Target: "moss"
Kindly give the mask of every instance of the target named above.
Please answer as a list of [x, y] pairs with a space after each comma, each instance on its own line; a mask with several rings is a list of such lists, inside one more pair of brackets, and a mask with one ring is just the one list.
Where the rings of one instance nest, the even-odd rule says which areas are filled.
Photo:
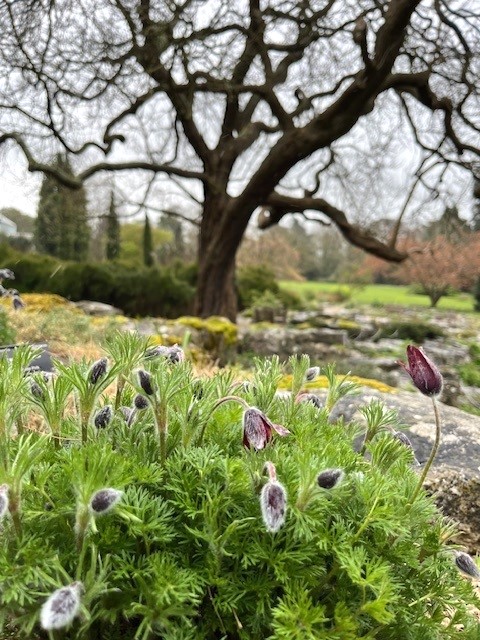
[[405, 322], [399, 321], [395, 321], [389, 323], [382, 328], [381, 337], [384, 338], [394, 338], [413, 341], [419, 344], [423, 343], [426, 339], [433, 339], [441, 337], [444, 337], [444, 332], [438, 327], [431, 324], [417, 321]]
[[[70, 302], [61, 296], [54, 294], [26, 293], [21, 295], [21, 299], [26, 303], [25, 311], [30, 312], [36, 312], [40, 311], [47, 312], [61, 307], [63, 308], [67, 307], [74, 309]], [[12, 306], [11, 298], [4, 298], [0, 300], [2, 305], [8, 308]], [[78, 310], [79, 313], [84, 313], [80, 310]]]
[[[347, 379], [361, 386], [369, 387], [383, 393], [396, 393], [396, 389], [393, 387], [378, 380], [351, 375]], [[306, 382], [303, 386], [303, 388], [310, 389], [316, 389], [329, 388], [328, 380], [326, 376], [320, 376], [312, 382]], [[290, 389], [292, 382], [292, 375], [287, 375], [281, 378], [279, 385], [279, 389]], [[338, 377], [343, 379], [344, 375], [338, 376]]]
[[184, 316], [177, 319], [176, 323], [201, 331], [205, 331], [211, 334], [223, 337], [224, 345], [229, 346], [234, 345], [237, 341], [237, 326], [226, 318], [219, 316], [214, 316], [204, 319], [192, 316]]

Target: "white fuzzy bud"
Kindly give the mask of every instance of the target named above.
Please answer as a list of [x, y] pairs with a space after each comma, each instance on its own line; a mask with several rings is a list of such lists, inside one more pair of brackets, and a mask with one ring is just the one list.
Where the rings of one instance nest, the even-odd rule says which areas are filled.
[[75, 582], [70, 585], [59, 589], [53, 592], [43, 605], [40, 614], [40, 621], [43, 629], [49, 631], [63, 628], [70, 624], [79, 612], [80, 606], [80, 596], [83, 590], [83, 585], [79, 582]]
[[92, 514], [97, 516], [105, 514], [112, 510], [120, 500], [123, 494], [121, 491], [111, 488], [104, 488], [94, 493], [90, 501], [89, 508]]
[[0, 521], [8, 512], [9, 504], [8, 493], [9, 489], [8, 485], [4, 484], [0, 486]]
[[282, 527], [285, 521], [287, 504], [287, 496], [285, 488], [277, 481], [268, 481], [261, 490], [260, 500], [262, 515], [266, 527], [269, 532], [276, 532]]

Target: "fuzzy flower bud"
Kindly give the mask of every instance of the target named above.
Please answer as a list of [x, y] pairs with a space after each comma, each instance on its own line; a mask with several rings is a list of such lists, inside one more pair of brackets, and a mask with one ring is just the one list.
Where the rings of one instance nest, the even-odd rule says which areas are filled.
[[107, 358], [101, 358], [94, 363], [91, 368], [89, 374], [88, 378], [91, 384], [94, 385], [103, 377], [106, 375], [108, 362]]
[[40, 617], [41, 626], [45, 630], [50, 631], [63, 628], [70, 624], [77, 615], [80, 608], [80, 596], [83, 591], [83, 585], [79, 582], [75, 582], [70, 585], [59, 589], [53, 592], [43, 605], [41, 610]]
[[480, 571], [476, 564], [470, 555], [464, 552], [455, 551], [455, 562], [459, 570], [463, 573], [478, 580], [480, 577]]
[[113, 415], [113, 411], [111, 405], [106, 405], [99, 410], [94, 417], [94, 421], [95, 427], [100, 428], [104, 428], [108, 426], [112, 419]]
[[427, 357], [421, 349], [412, 345], [407, 345], [407, 354], [408, 366], [401, 362], [398, 362], [410, 376], [414, 384], [421, 393], [430, 397], [439, 395], [442, 391], [443, 381], [441, 373], [434, 363]]
[[312, 393], [305, 392], [301, 392], [295, 397], [295, 402], [299, 403], [308, 402], [312, 403], [316, 408], [322, 408], [323, 404], [321, 398], [316, 395]]
[[144, 370], [139, 370], [138, 375], [139, 383], [144, 392], [148, 395], [153, 395], [154, 391], [152, 383], [152, 379], [150, 373]]
[[246, 448], [252, 448], [258, 451], [264, 449], [267, 444], [272, 440], [272, 431], [274, 430], [280, 435], [284, 436], [290, 433], [287, 429], [282, 426], [273, 423], [258, 409], [254, 407], [250, 407], [244, 412], [243, 419], [243, 443]]
[[153, 347], [147, 350], [145, 356], [147, 358], [160, 357], [164, 357], [174, 364], [184, 361], [185, 355], [183, 349], [176, 344], [170, 347], [161, 345]]
[[143, 410], [147, 409], [149, 404], [147, 398], [141, 394], [137, 394], [134, 399], [134, 405], [137, 410]]
[[287, 502], [287, 496], [286, 491], [282, 484], [275, 480], [271, 480], [266, 483], [262, 489], [260, 497], [260, 501], [262, 516], [266, 527], [269, 532], [275, 532], [279, 530], [285, 522]]
[[317, 477], [317, 483], [319, 487], [329, 490], [339, 485], [342, 481], [344, 477], [344, 470], [336, 468], [338, 469], [328, 469], [320, 473]]
[[319, 376], [320, 372], [320, 367], [316, 366], [307, 369], [305, 377], [306, 381], [310, 382], [314, 380], [315, 378]]
[[44, 398], [44, 393], [42, 389], [38, 383], [34, 380], [32, 380], [30, 385], [30, 389], [33, 396], [37, 398], [42, 399]]
[[120, 500], [122, 496], [122, 492], [111, 488], [105, 488], [95, 492], [92, 497], [89, 504], [90, 511], [96, 516], [105, 514], [112, 510]]
[[9, 506], [9, 502], [8, 493], [9, 489], [8, 485], [4, 484], [0, 486], [0, 521], [7, 514]]

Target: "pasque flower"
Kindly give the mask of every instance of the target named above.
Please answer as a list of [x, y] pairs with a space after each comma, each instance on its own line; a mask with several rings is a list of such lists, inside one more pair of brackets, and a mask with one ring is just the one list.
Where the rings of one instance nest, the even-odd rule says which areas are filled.
[[246, 448], [252, 448], [258, 451], [264, 449], [267, 444], [272, 440], [272, 430], [276, 431], [279, 435], [284, 436], [289, 435], [290, 432], [284, 427], [280, 425], [272, 423], [260, 410], [254, 407], [250, 407], [244, 412], [243, 419], [243, 443]]
[[52, 593], [42, 606], [40, 620], [42, 628], [48, 631], [62, 628], [70, 624], [79, 612], [80, 606], [80, 596], [83, 591], [83, 586], [81, 582], [75, 582], [67, 586], [59, 589]]
[[123, 494], [121, 491], [111, 488], [104, 488], [95, 492], [91, 499], [89, 504], [90, 510], [94, 515], [102, 515], [107, 513], [112, 510], [121, 499]]
[[101, 358], [94, 363], [91, 368], [89, 372], [89, 380], [91, 384], [95, 385], [100, 379], [106, 375], [107, 370], [108, 362], [107, 358]]
[[443, 383], [442, 375], [436, 366], [425, 354], [422, 349], [409, 344], [407, 347], [407, 355], [408, 365], [402, 362], [398, 362], [410, 376], [414, 384], [423, 394], [431, 397], [439, 395], [442, 389]]
[[472, 558], [469, 554], [459, 551], [455, 551], [455, 562], [459, 570], [466, 575], [467, 575], [476, 579], [480, 579], [480, 571]]
[[285, 488], [281, 483], [277, 481], [275, 465], [271, 462], [265, 464], [269, 474], [269, 480], [262, 489], [260, 499], [261, 510], [264, 523], [269, 532], [275, 532], [279, 530], [285, 521], [287, 505], [287, 496]]

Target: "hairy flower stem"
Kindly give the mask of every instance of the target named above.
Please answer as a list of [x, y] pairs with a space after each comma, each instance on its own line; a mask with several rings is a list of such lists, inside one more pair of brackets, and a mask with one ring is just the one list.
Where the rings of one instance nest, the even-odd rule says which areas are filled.
[[18, 537], [20, 537], [22, 533], [22, 526], [20, 512], [20, 503], [21, 501], [19, 493], [16, 491], [10, 491], [9, 509], [15, 531]]
[[125, 385], [126, 380], [123, 374], [119, 374], [118, 378], [117, 379], [117, 386], [115, 398], [114, 406], [115, 412], [116, 410], [117, 412], [121, 405], [121, 401], [122, 395]]
[[412, 498], [411, 500], [411, 504], [414, 503], [422, 487], [429, 470], [436, 456], [440, 442], [441, 430], [441, 422], [438, 407], [435, 396], [432, 397], [435, 420], [436, 431], [435, 434], [435, 439], [433, 447], [427, 462], [424, 468]]
[[219, 399], [215, 404], [211, 410], [207, 418], [204, 423], [200, 432], [197, 444], [201, 446], [206, 428], [210, 419], [215, 411], [223, 404], [231, 401], [236, 402], [242, 405], [246, 409], [250, 408], [248, 404], [243, 398], [233, 395], [229, 395]]
[[159, 401], [155, 402], [155, 408], [154, 413], [157, 430], [159, 441], [160, 457], [160, 461], [162, 465], [166, 462], [167, 436], [168, 431], [167, 416], [167, 407], [165, 402]]

